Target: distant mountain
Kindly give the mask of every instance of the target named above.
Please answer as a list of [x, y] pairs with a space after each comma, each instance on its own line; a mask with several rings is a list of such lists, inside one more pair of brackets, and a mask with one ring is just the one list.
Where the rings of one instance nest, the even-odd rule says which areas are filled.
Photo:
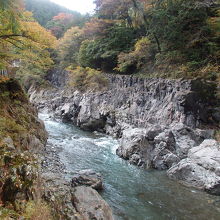
[[46, 26], [47, 22], [51, 20], [52, 18], [60, 13], [69, 13], [74, 14], [79, 16], [82, 15], [78, 12], [70, 10], [57, 4], [52, 2], [49, 0], [25, 0], [26, 9], [29, 11], [32, 11], [33, 13], [34, 18], [43, 26]]

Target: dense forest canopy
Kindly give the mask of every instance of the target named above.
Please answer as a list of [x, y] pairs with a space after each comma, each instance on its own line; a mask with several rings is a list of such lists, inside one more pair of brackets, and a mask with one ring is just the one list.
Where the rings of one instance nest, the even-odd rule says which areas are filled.
[[[28, 65], [18, 71], [19, 75], [30, 73], [35, 76], [44, 75], [49, 68], [53, 65], [75, 72], [76, 68], [88, 68], [86, 72], [98, 73], [105, 72], [123, 74], [139, 74], [149, 77], [166, 77], [177, 78], [184, 77], [189, 78], [200, 77], [211, 80], [219, 80], [220, 42], [220, 15], [219, 0], [99, 0], [95, 0], [96, 9], [93, 15], [84, 15], [64, 8], [55, 4], [48, 0], [18, 0], [14, 1], [4, 0], [1, 4], [1, 54], [2, 58], [1, 65], [5, 66], [15, 59], [19, 59]], [[32, 58], [33, 62], [29, 63], [28, 58]]]
[[79, 65], [83, 67], [88, 67], [109, 72], [115, 72], [125, 74], [136, 73], [140, 73], [147, 76], [172, 77], [186, 77], [190, 78], [197, 77], [202, 77], [213, 80], [217, 79], [219, 75], [220, 17], [219, 1], [203, 0], [204, 1], [192, 0], [121, 0], [116, 1], [112, 0], [96, 0], [96, 13], [84, 26], [77, 30], [73, 28], [67, 31], [58, 43], [58, 62], [66, 67]]

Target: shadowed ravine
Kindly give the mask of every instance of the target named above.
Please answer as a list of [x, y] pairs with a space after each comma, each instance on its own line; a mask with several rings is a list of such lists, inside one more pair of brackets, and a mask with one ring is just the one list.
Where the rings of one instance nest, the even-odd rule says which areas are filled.
[[194, 189], [185, 187], [167, 178], [165, 172], [150, 170], [144, 170], [129, 164], [125, 161], [119, 158], [115, 153], [118, 143], [114, 138], [97, 133], [91, 133], [82, 131], [74, 126], [55, 121], [49, 118], [48, 115], [40, 114], [40, 118], [44, 120], [49, 136], [48, 143], [53, 145], [57, 149], [61, 162], [65, 165], [67, 173], [65, 178], [70, 179], [74, 171], [91, 168], [101, 173], [104, 178], [105, 189], [102, 193], [103, 198], [109, 203], [113, 210], [116, 219], [143, 220], [148, 219], [198, 219], [203, 220], [220, 219], [220, 202], [219, 197], [209, 195], [204, 192], [198, 191]]

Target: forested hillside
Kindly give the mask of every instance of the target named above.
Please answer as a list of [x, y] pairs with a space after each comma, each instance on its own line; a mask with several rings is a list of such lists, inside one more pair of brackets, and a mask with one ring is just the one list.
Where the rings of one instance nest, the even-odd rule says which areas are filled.
[[25, 0], [25, 6], [27, 10], [33, 12], [34, 16], [34, 17], [41, 25], [46, 26], [47, 22], [51, 20], [52, 18], [60, 13], [63, 13], [74, 14], [78, 16], [80, 16], [80, 13], [72, 11], [66, 8], [56, 4], [48, 0]]
[[[6, 12], [2, 10], [2, 14], [7, 13], [2, 19], [9, 23], [14, 20], [12, 26], [8, 26], [10, 32], [20, 36], [7, 37], [3, 36], [4, 46], [6, 45], [16, 51], [16, 53], [4, 53], [3, 61], [6, 59], [11, 60], [18, 59], [29, 64], [24, 68], [20, 68], [18, 72], [19, 77], [25, 74], [30, 73], [41, 79], [40, 75], [44, 75], [51, 64], [67, 69], [73, 73], [73, 85], [78, 80], [81, 84], [85, 85], [89, 82], [82, 82], [86, 75], [90, 75], [89, 80], [92, 80], [94, 74], [97, 78], [101, 78], [101, 72], [105, 72], [121, 74], [134, 74], [146, 77], [179, 78], [192, 78], [199, 77], [214, 81], [219, 80], [220, 40], [220, 12], [218, 0], [130, 0], [95, 0], [96, 9], [94, 15], [83, 16], [77, 12], [73, 12], [57, 5], [47, 0], [25, 0], [25, 7], [33, 12], [33, 16], [28, 12], [22, 11], [22, 16], [17, 12], [18, 8], [16, 8], [16, 13], [10, 15]], [[24, 60], [31, 56], [23, 49], [24, 45], [21, 41], [30, 41], [30, 37], [26, 38], [27, 27], [24, 31], [24, 25], [34, 24], [32, 33], [37, 40], [45, 43], [45, 39], [48, 39], [48, 43], [57, 42], [49, 49], [44, 46], [37, 47], [45, 54], [37, 57], [42, 61], [39, 68], [35, 62], [30, 63]], [[36, 22], [33, 17], [47, 28], [47, 31]], [[36, 32], [43, 31], [39, 36]], [[32, 36], [32, 43], [36, 43]], [[36, 57], [37, 53], [31, 54]], [[58, 40], [56, 42], [54, 35]], [[22, 56], [18, 55], [20, 52]]]
[[73, 11], [61, 6], [54, 3], [49, 0], [25, 0], [25, 6], [26, 10], [30, 11], [33, 13], [33, 17], [43, 26], [52, 31], [53, 35], [57, 37], [58, 38], [62, 37], [64, 33], [65, 32], [72, 26], [73, 26], [77, 25], [82, 26], [85, 22], [88, 19], [89, 15], [81, 15], [79, 12]]
[[73, 27], [69, 29], [59, 41], [57, 48], [58, 55], [55, 60], [64, 67], [69, 67], [73, 69], [77, 66], [87, 67], [105, 72], [109, 72], [123, 74], [140, 74], [147, 77], [162, 77], [181, 78], [179, 77], [191, 78], [200, 77], [211, 80], [216, 80], [219, 76], [220, 40], [220, 10], [218, 1], [178, 0], [156, 0], [152, 1], [146, 0], [121, 0], [117, 1], [109, 0], [96, 0], [96, 14], [82, 27]]

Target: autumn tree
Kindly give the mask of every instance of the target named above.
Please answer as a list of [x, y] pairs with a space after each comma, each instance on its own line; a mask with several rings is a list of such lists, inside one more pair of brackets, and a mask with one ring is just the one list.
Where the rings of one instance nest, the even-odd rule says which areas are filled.
[[80, 14], [75, 14], [61, 13], [57, 14], [59, 15], [54, 16], [52, 20], [47, 23], [46, 28], [50, 30], [54, 36], [58, 37], [56, 38], [61, 38], [68, 29], [75, 26], [82, 27], [85, 22], [87, 19], [87, 17]]
[[85, 40], [85, 36], [83, 34], [83, 30], [78, 27], [72, 27], [64, 34], [63, 38], [60, 39], [58, 45], [57, 44], [58, 55], [59, 53], [58, 58], [61, 63], [64, 67], [71, 65], [77, 65], [78, 63], [78, 52], [80, 47], [83, 40]]
[[2, 69], [10, 67], [14, 60], [19, 60], [20, 69], [19, 71], [24, 73], [26, 68], [30, 70], [25, 72], [27, 73], [31, 70], [31, 74], [39, 73], [40, 72], [45, 72], [49, 68], [52, 63], [48, 49], [49, 49], [55, 46], [56, 39], [45, 29], [36, 22], [33, 18], [30, 12], [25, 12], [23, 6], [22, 1], [16, 0], [18, 1], [6, 1], [1, 2], [0, 9], [0, 40], [1, 58], [0, 65]]
[[[112, 10], [115, 4], [115, 11], [120, 10], [122, 5], [126, 2], [123, 9], [127, 8], [128, 12], [125, 17], [127, 22], [129, 20], [126, 16], [129, 16], [132, 26], [140, 29], [144, 28], [144, 35], [150, 40], [151, 44], [150, 48], [156, 49], [156, 53], [148, 54], [149, 50], [146, 50], [146, 59], [153, 54], [156, 56], [151, 58], [159, 64], [162, 63], [169, 65], [170, 64], [176, 64], [187, 63], [187, 66], [195, 70], [211, 62], [215, 65], [218, 65], [219, 38], [216, 33], [218, 27], [217, 23], [219, 16], [217, 1], [208, 1], [204, 0], [200, 1], [196, 0], [153, 0], [143, 0], [119, 1], [116, 3], [110, 0], [97, 0], [97, 10], [99, 15], [105, 16], [109, 13], [114, 14]], [[125, 53], [119, 57], [120, 67], [122, 67], [130, 62], [135, 64], [135, 58], [133, 55], [138, 53], [136, 50], [126, 55]], [[123, 18], [119, 12], [119, 18]], [[144, 56], [142, 52], [140, 56]], [[123, 65], [123, 59], [125, 63]], [[132, 61], [132, 56], [134, 60]]]
[[[67, 51], [68, 57], [74, 57], [74, 59], [66, 59], [67, 63], [72, 62], [76, 65], [110, 71], [116, 70], [124, 73], [145, 72], [159, 72], [163, 76], [168, 74], [162, 71], [177, 70], [179, 76], [192, 75], [200, 75], [199, 71], [208, 66], [215, 66], [210, 69], [210, 77], [205, 78], [215, 78], [218, 73], [219, 59], [219, 6], [216, 0], [131, 0], [95, 0], [96, 8], [96, 13], [90, 21], [86, 23], [81, 29], [81, 42], [77, 41], [77, 48], [73, 50], [68, 50], [69, 46], [61, 48], [63, 54]], [[199, 70], [197, 74], [194, 71]], [[71, 39], [71, 36], [66, 37]]]

